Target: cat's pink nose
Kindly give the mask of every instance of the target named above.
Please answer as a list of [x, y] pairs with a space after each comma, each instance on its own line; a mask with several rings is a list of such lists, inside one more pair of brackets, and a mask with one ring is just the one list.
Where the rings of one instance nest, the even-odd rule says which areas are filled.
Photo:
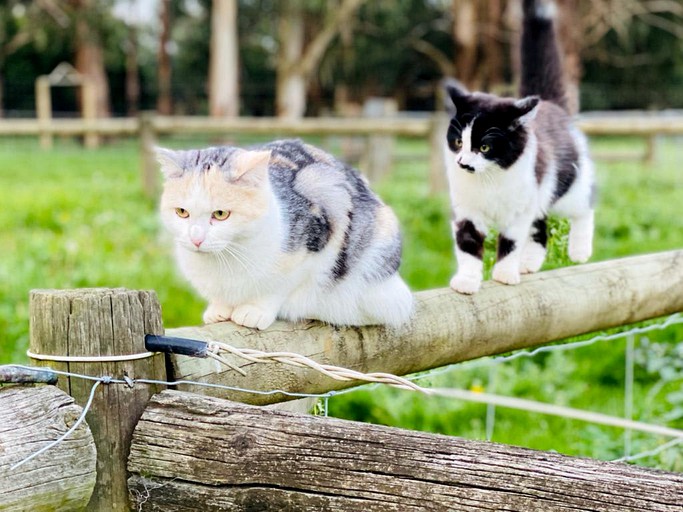
[[204, 231], [200, 226], [195, 225], [190, 228], [189, 236], [192, 243], [198, 248], [204, 241], [206, 235]]

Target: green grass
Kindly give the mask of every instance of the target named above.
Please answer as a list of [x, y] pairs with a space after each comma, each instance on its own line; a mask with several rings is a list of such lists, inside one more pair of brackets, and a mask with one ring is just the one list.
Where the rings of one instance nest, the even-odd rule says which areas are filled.
[[[24, 362], [28, 338], [28, 294], [30, 289], [105, 286], [157, 290], [166, 327], [199, 324], [204, 305], [175, 272], [167, 240], [159, 228], [155, 203], [142, 196], [139, 178], [139, 154], [135, 141], [114, 141], [102, 148], [91, 152], [70, 141], [58, 141], [55, 150], [43, 153], [32, 139], [0, 139], [0, 248], [0, 363]], [[674, 139], [661, 140], [657, 162], [649, 168], [635, 161], [598, 163], [599, 197], [594, 261], [683, 247], [683, 175], [679, 165], [683, 152]], [[604, 342], [565, 354], [556, 353], [498, 366], [493, 383], [488, 369], [463, 366], [426, 381], [435, 386], [473, 388], [619, 415], [623, 415], [624, 341]], [[403, 274], [414, 290], [446, 286], [455, 267], [449, 223], [449, 203], [447, 195], [429, 196], [427, 183], [428, 153], [421, 141], [399, 141], [399, 154], [422, 156], [399, 159], [394, 172], [376, 187], [401, 218], [405, 239]], [[485, 406], [378, 387], [335, 397], [329, 401], [331, 415], [473, 438], [485, 438]], [[639, 339], [635, 391], [635, 418], [683, 428], [683, 362], [683, 328], [673, 328]], [[589, 424], [497, 408], [493, 440], [547, 450], [610, 459], [622, 456], [623, 431]], [[552, 227], [554, 235], [545, 269], [565, 265], [566, 222], [554, 219]], [[683, 447], [641, 461], [660, 468], [683, 471]], [[592, 143], [598, 151], [631, 149], [638, 141], [605, 138]], [[634, 433], [633, 451], [651, 449], [667, 440]], [[182, 139], [162, 141], [172, 147], [189, 147], [216, 142]], [[489, 256], [493, 254], [492, 239], [488, 241]]]

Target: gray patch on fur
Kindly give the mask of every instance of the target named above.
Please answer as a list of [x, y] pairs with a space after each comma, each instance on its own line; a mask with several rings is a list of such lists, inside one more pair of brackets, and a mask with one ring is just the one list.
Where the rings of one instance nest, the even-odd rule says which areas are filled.
[[[377, 210], [382, 204], [363, 178], [356, 170], [338, 161], [320, 150], [297, 140], [285, 140], [267, 144], [261, 148], [271, 150], [270, 178], [275, 192], [286, 210], [289, 220], [289, 231], [286, 238], [285, 250], [293, 251], [305, 246], [309, 251], [322, 250], [332, 236], [335, 229], [344, 229], [343, 241], [331, 271], [331, 278], [335, 281], [343, 280], [364, 257], [369, 247], [373, 244]], [[315, 173], [334, 173], [338, 184], [335, 193], [343, 195], [344, 201], [334, 201], [351, 206], [344, 212], [338, 211], [340, 204], [326, 204], [324, 191], [315, 190], [308, 182], [304, 188], [300, 181], [304, 170], [310, 169], [315, 166]], [[370, 281], [382, 280], [394, 274], [400, 263], [401, 242], [398, 234], [396, 239], [373, 266], [375, 270], [365, 277]], [[328, 212], [336, 207], [334, 214]], [[325, 176], [328, 180], [333, 177]]]

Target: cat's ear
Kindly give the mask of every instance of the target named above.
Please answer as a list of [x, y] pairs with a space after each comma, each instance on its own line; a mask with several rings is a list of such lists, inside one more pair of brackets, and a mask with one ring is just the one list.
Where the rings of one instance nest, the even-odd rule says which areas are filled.
[[176, 151], [159, 147], [154, 148], [157, 160], [161, 167], [161, 171], [166, 178], [178, 178], [182, 176], [184, 172], [185, 152], [181, 151]]
[[271, 154], [271, 150], [263, 151], [253, 151], [245, 150], [237, 154], [232, 163], [231, 168], [231, 180], [240, 183], [257, 186], [264, 182], [268, 176], [268, 170]]
[[461, 107], [464, 103], [468, 101], [471, 94], [463, 84], [452, 78], [448, 78], [443, 81], [443, 87], [446, 93], [444, 100], [446, 110], [453, 116]]
[[515, 129], [520, 126], [527, 124], [535, 118], [538, 112], [540, 101], [540, 96], [529, 96], [515, 101], [514, 104], [516, 118], [512, 124], [511, 129]]

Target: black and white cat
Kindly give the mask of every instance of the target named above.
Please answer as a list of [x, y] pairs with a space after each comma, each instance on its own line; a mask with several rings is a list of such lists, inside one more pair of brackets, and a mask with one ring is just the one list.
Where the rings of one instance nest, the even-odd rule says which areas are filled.
[[553, 22], [555, 7], [552, 3], [524, 0], [524, 23], [522, 37], [522, 62], [521, 99], [504, 98], [479, 92], [470, 93], [456, 82], [447, 83], [446, 88], [454, 108], [447, 136], [446, 164], [454, 216], [453, 227], [458, 268], [449, 285], [460, 293], [471, 294], [478, 291], [482, 282], [484, 241], [489, 228], [499, 230], [497, 259], [492, 276], [494, 280], [507, 284], [520, 283], [520, 274], [538, 271], [545, 260], [547, 237], [546, 217], [551, 212], [571, 219], [567, 254], [573, 262], [586, 262], [592, 254], [594, 173], [585, 138], [574, 126], [567, 110], [561, 63]]

